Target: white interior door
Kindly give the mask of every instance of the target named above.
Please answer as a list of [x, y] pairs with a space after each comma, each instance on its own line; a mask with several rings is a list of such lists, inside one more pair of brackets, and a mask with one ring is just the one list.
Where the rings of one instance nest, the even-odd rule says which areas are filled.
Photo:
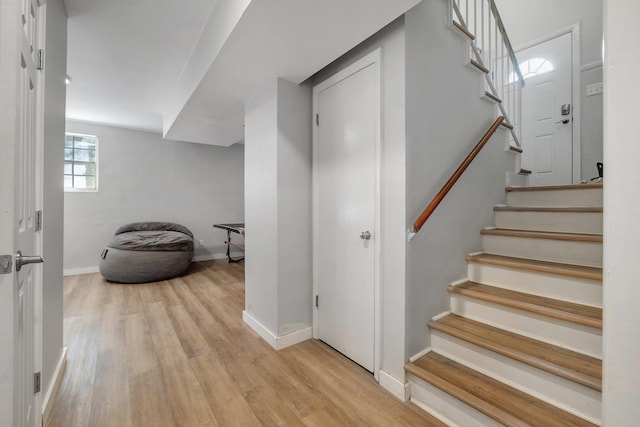
[[518, 52], [517, 56], [527, 83], [522, 91], [522, 144], [523, 148], [522, 163], [523, 167], [531, 170], [530, 185], [552, 185], [571, 184], [573, 175], [573, 122], [572, 87], [572, 33], [567, 33]]
[[[14, 426], [33, 426], [41, 424], [40, 394], [36, 395], [34, 380], [35, 368], [42, 356], [36, 352], [36, 329], [34, 301], [36, 297], [36, 280], [40, 280], [33, 264], [26, 264], [19, 269], [18, 251], [27, 256], [35, 256], [36, 244], [36, 162], [38, 138], [37, 132], [41, 118], [37, 115], [39, 98], [36, 59], [38, 52], [38, 16], [40, 12], [36, 0], [9, 0], [1, 2], [2, 28], [0, 35], [0, 44], [5, 62], [0, 70], [3, 95], [0, 99], [0, 109], [3, 113], [2, 125], [6, 151], [14, 155], [8, 156], [10, 163], [3, 164], [12, 173], [2, 175], [4, 196], [2, 210], [9, 214], [0, 217], [0, 232], [10, 244], [3, 245], [2, 252], [13, 255], [13, 266], [10, 273], [3, 275], [0, 283], [1, 287], [10, 286], [12, 298], [3, 302], [2, 309], [12, 313], [12, 346], [2, 341], [3, 346], [10, 346], [12, 366], [0, 366], [3, 371], [11, 369], [12, 415]], [[35, 262], [39, 257], [23, 259]]]
[[370, 371], [374, 372], [375, 320], [375, 247], [378, 243], [376, 233], [376, 152], [379, 124], [379, 63], [367, 61], [360, 62], [314, 88], [314, 103], [317, 122], [314, 144], [315, 189], [314, 200], [315, 225], [314, 240], [314, 257], [316, 288], [318, 299], [316, 318], [317, 337]]

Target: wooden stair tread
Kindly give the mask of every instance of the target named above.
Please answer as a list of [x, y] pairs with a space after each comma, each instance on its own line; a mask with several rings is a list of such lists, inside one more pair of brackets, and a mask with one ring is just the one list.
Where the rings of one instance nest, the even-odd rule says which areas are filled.
[[504, 122], [500, 125], [507, 128], [511, 130], [513, 129], [513, 127], [509, 122], [503, 121]]
[[453, 20], [451, 24], [463, 33], [471, 40], [475, 40], [475, 37], [466, 27], [455, 20]]
[[527, 259], [482, 253], [480, 254], [468, 255], [465, 259], [469, 262], [475, 262], [533, 271], [555, 274], [580, 278], [602, 281], [602, 268], [582, 266]]
[[523, 212], [529, 211], [532, 212], [549, 212], [570, 213], [574, 212], [587, 213], [603, 213], [603, 207], [535, 207], [513, 206], [495, 206], [493, 211], [500, 211]]
[[471, 297], [485, 301], [507, 306], [558, 319], [567, 321], [602, 330], [602, 308], [593, 307], [525, 293], [472, 282], [467, 282], [460, 285], [448, 287], [449, 292]]
[[512, 145], [509, 145], [509, 150], [514, 152], [522, 154], [523, 152], [524, 151], [520, 148]]
[[507, 187], [506, 190], [508, 192], [516, 192], [539, 191], [569, 190], [578, 189], [592, 189], [603, 188], [603, 183], [589, 183], [587, 184], [574, 184], [566, 185], [544, 186], [515, 187]]
[[602, 391], [602, 363], [598, 359], [552, 345], [459, 316], [452, 314], [434, 322], [429, 322], [428, 327], [434, 329], [513, 359], [598, 391]]
[[486, 415], [507, 426], [596, 426], [589, 422], [491, 378], [435, 353], [431, 352], [416, 361], [405, 366], [406, 371], [431, 384]]
[[470, 64], [485, 74], [487, 74], [489, 73], [489, 69], [484, 66], [474, 59], [470, 59]]
[[497, 103], [501, 103], [503, 102], [501, 98], [488, 91], [485, 91], [485, 96], [491, 99]]
[[496, 235], [514, 237], [539, 238], [556, 240], [575, 241], [602, 243], [603, 239], [602, 235], [592, 234], [570, 233], [543, 232], [537, 231], [510, 230], [504, 229], [490, 228], [492, 229], [485, 229], [481, 230], [481, 234], [486, 235]]

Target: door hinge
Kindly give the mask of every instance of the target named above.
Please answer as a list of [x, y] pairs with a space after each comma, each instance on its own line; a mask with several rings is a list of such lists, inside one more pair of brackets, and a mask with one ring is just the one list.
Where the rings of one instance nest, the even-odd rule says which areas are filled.
[[316, 114], [316, 125], [319, 126], [319, 114]]
[[41, 390], [41, 374], [42, 373], [38, 372], [34, 374], [34, 394], [39, 393]]
[[35, 231], [40, 231], [42, 228], [42, 210], [37, 210], [36, 212]]
[[37, 58], [37, 67], [35, 67], [39, 70], [43, 70], [44, 68], [44, 55], [45, 57], [44, 49], [38, 49]]
[[12, 271], [12, 262], [13, 258], [12, 255], [0, 255], [0, 274], [10, 274]]
[[315, 307], [318, 308], [319, 306], [319, 297], [317, 294], [315, 297]]

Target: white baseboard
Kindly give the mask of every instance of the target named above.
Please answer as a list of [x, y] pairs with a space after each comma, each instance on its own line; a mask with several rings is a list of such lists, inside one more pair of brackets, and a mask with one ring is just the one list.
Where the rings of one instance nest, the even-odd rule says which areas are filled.
[[270, 345], [275, 349], [278, 350], [294, 345], [312, 338], [312, 327], [307, 327], [282, 336], [277, 336], [270, 331], [250, 314], [243, 310], [243, 321], [248, 325], [261, 337]]
[[67, 347], [64, 347], [61, 352], [60, 358], [57, 364], [50, 384], [43, 397], [42, 402], [43, 424], [46, 425], [52, 408], [52, 404], [57, 394], [66, 370], [67, 358]]
[[[91, 267], [72, 268], [63, 270], [63, 276], [78, 275], [82, 274], [99, 273], [99, 266], [89, 266]], [[211, 260], [226, 259], [227, 255], [224, 253], [218, 253], [214, 254], [197, 255], [193, 257], [193, 262], [207, 261]], [[231, 252], [231, 257], [234, 259], [245, 257], [243, 252]]]
[[[226, 259], [227, 255], [224, 253], [216, 253], [214, 254], [197, 255], [193, 257], [193, 262], [197, 262], [213, 260]], [[231, 252], [231, 256], [233, 259], [244, 258], [244, 252]]]
[[382, 387], [388, 391], [394, 396], [404, 402], [407, 402], [410, 396], [409, 391], [409, 383], [403, 382], [399, 380], [382, 370], [379, 370], [379, 383]]
[[63, 276], [77, 275], [84, 274], [96, 273], [100, 272], [98, 266], [89, 266], [91, 267], [74, 268], [68, 269], [64, 269], [63, 272]]
[[432, 348], [430, 347], [427, 348], [417, 353], [409, 358], [409, 362], [413, 362], [412, 363], [424, 356], [428, 353], [432, 351]]

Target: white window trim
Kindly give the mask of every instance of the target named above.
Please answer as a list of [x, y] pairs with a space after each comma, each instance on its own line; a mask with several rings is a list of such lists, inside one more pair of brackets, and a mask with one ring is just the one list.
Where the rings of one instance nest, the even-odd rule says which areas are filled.
[[[100, 147], [99, 138], [97, 135], [85, 134], [70, 132], [65, 132], [65, 139], [67, 135], [71, 136], [95, 138], [96, 142], [95, 157], [95, 163], [96, 167], [95, 174], [95, 188], [85, 189], [69, 187], [64, 187], [64, 183], [63, 186], [64, 192], [75, 193], [89, 193], [98, 192], [99, 186], [99, 145]], [[64, 170], [63, 172], [63, 180], [64, 178]]]

